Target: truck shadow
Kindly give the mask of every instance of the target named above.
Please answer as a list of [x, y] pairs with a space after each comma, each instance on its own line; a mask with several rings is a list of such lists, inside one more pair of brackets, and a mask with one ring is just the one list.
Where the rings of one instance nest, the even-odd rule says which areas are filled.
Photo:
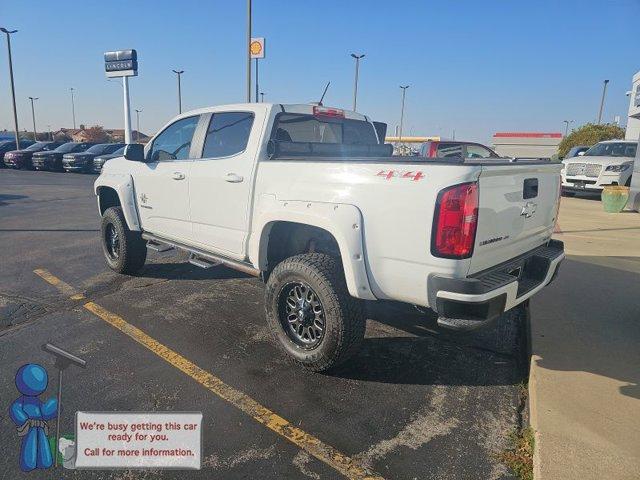
[[24, 195], [4, 194], [0, 194], [0, 207], [5, 206], [10, 204], [12, 200], [15, 200], [27, 198], [28, 197]]
[[568, 256], [562, 266], [556, 282], [537, 296], [532, 302], [532, 353], [537, 356], [536, 365], [543, 369], [571, 372], [584, 372], [606, 377], [627, 384], [618, 387], [619, 393], [640, 400], [640, 322], [640, 304], [638, 295], [640, 282], [640, 264], [637, 258], [630, 258], [617, 262], [618, 268], [601, 265], [606, 262], [611, 265], [610, 257]]
[[526, 379], [526, 363], [524, 343], [524, 323], [517, 320], [518, 316], [508, 316], [491, 328], [467, 333], [450, 332], [437, 327], [435, 314], [421, 313], [412, 307], [392, 302], [373, 302], [368, 305], [368, 319], [367, 335], [359, 352], [346, 364], [332, 371], [331, 375], [355, 380], [397, 384], [482, 385], [514, 385]]

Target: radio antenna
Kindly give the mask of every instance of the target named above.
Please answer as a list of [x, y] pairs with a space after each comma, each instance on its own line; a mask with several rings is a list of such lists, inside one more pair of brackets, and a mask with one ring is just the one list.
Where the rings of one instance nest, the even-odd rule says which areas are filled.
[[323, 100], [325, 96], [330, 85], [330, 80], [326, 85], [325, 87], [322, 95], [319, 102], [318, 101], [319, 106], [323, 106]]

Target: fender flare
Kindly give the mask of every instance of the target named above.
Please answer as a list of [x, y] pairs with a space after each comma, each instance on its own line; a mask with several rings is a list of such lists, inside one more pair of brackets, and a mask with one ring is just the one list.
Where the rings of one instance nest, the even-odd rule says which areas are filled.
[[120, 201], [120, 205], [123, 211], [125, 219], [130, 230], [135, 231], [141, 231], [141, 226], [135, 200], [135, 190], [132, 176], [129, 174], [110, 174], [102, 173], [96, 180], [94, 184], [94, 191], [98, 199], [98, 207], [100, 212], [102, 212], [99, 192], [101, 188], [109, 188], [115, 191]]
[[298, 201], [285, 201], [277, 200], [271, 195], [262, 195], [258, 204], [258, 211], [254, 216], [255, 235], [251, 236], [248, 243], [248, 253], [251, 263], [261, 270], [265, 270], [267, 266], [267, 250], [271, 228], [278, 222], [282, 221], [318, 227], [330, 233], [335, 239], [339, 248], [348, 290], [353, 297], [371, 300], [377, 300], [371, 290], [367, 274], [363, 238], [363, 219], [360, 211], [355, 205], [334, 203]]

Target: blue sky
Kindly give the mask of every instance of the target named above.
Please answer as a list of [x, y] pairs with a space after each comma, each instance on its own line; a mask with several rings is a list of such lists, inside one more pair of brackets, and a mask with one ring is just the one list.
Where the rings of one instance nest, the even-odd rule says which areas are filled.
[[[266, 100], [287, 103], [317, 101], [327, 80], [332, 82], [324, 104], [351, 108], [354, 67], [350, 52], [366, 53], [361, 63], [358, 110], [394, 127], [400, 120], [400, 84], [408, 84], [404, 134], [449, 136], [455, 127], [456, 137], [488, 143], [495, 131], [563, 131], [563, 119], [574, 120], [576, 126], [596, 119], [604, 78], [610, 80], [604, 117], [609, 122], [617, 114], [625, 121], [632, 75], [639, 70], [638, 47], [640, 0], [570, 0], [502, 1], [254, 0], [254, 35], [267, 37], [266, 59], [260, 65], [260, 84]], [[152, 133], [177, 113], [175, 68], [183, 69], [183, 109], [245, 101], [245, 0], [169, 1], [164, 0], [58, 1], [3, 0], [0, 4], [0, 26], [21, 30], [12, 39], [20, 128], [32, 129], [28, 96], [40, 97], [35, 106], [39, 130], [72, 126], [69, 87], [75, 87], [77, 123], [122, 128], [121, 86], [104, 77], [102, 54], [107, 50], [137, 48], [140, 61], [140, 76], [131, 81], [132, 108], [142, 108], [141, 131]], [[0, 46], [0, 129], [12, 128], [5, 41]]]

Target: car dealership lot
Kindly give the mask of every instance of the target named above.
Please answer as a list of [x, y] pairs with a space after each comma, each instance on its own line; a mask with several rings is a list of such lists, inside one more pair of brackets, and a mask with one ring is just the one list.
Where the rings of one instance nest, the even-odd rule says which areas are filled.
[[[47, 365], [52, 381], [56, 372], [40, 345], [49, 341], [87, 359], [87, 370], [69, 370], [65, 380], [61, 432], [72, 433], [75, 410], [201, 410], [204, 414], [203, 472], [191, 474], [202, 479], [215, 472], [239, 479], [259, 469], [272, 478], [340, 478], [340, 464], [315, 459], [286, 431], [271, 431], [206, 384], [188, 376], [176, 365], [82, 306], [90, 301], [143, 332], [151, 340], [178, 353], [181, 358], [250, 398], [331, 449], [349, 457], [357, 467], [385, 478], [511, 478], [494, 456], [508, 445], [508, 436], [518, 422], [519, 384], [523, 378], [523, 361], [512, 323], [501, 329], [500, 341], [493, 335], [458, 337], [436, 331], [434, 320], [397, 304], [376, 304], [369, 308], [367, 338], [360, 354], [347, 365], [329, 375], [312, 374], [290, 364], [272, 340], [264, 320], [262, 283], [258, 280], [219, 266], [205, 271], [186, 263], [184, 258], [154, 254], [139, 277], [118, 276], [105, 267], [98, 239], [98, 216], [91, 188], [94, 177], [42, 172], [3, 171], [0, 179], [1, 301], [3, 315], [0, 336], [1, 387], [10, 400], [14, 394], [13, 376], [20, 364], [37, 361]], [[18, 443], [8, 417], [3, 416], [1, 470], [17, 472]], [[75, 478], [122, 478], [122, 472], [76, 472]], [[62, 282], [52, 286], [33, 271], [42, 268]], [[162, 472], [166, 478], [184, 478], [184, 474]], [[47, 394], [54, 394], [53, 380]]]

